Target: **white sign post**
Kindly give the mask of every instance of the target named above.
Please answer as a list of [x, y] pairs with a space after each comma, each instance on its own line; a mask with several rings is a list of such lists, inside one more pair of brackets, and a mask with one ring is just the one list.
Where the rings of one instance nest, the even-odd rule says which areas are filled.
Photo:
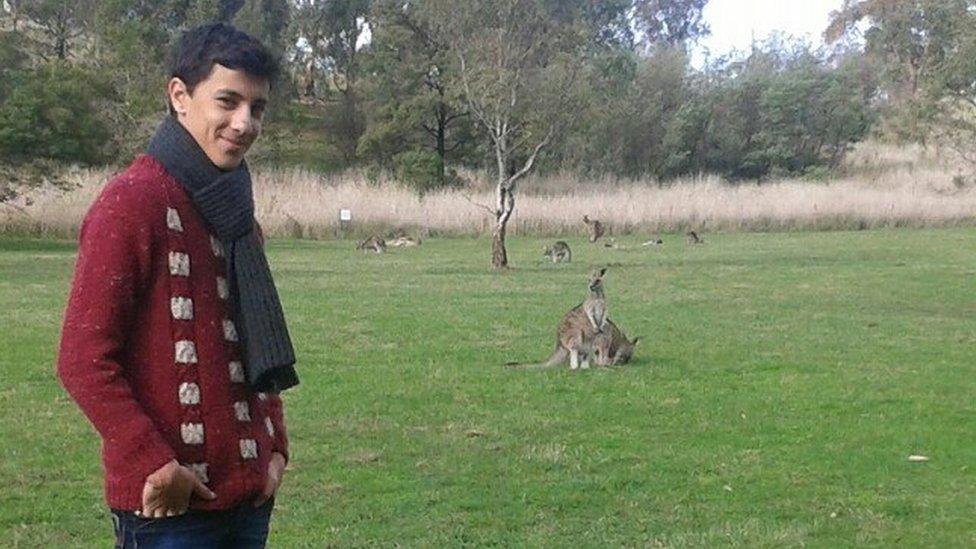
[[339, 237], [344, 237], [345, 232], [349, 229], [352, 221], [352, 213], [350, 209], [340, 209], [339, 224]]

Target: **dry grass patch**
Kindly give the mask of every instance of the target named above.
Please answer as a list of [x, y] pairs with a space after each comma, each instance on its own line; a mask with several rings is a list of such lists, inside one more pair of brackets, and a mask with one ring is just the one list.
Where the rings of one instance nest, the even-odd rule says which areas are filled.
[[[768, 182], [731, 184], [711, 175], [663, 183], [653, 180], [634, 181], [610, 178], [584, 178], [570, 174], [530, 178], [522, 183], [510, 229], [512, 234], [558, 235], [583, 233], [583, 214], [609, 223], [611, 234], [652, 234], [682, 232], [690, 228], [702, 231], [767, 231], [860, 229], [903, 226], [928, 227], [971, 225], [976, 217], [976, 186], [965, 182], [963, 167], [930, 150], [865, 143], [850, 154], [842, 177], [822, 182], [783, 179]], [[339, 210], [350, 209], [353, 216], [349, 237], [403, 227], [418, 235], [483, 235], [490, 232], [492, 219], [484, 207], [494, 202], [489, 178], [470, 174], [471, 185], [467, 189], [442, 191], [421, 196], [390, 179], [370, 180], [356, 171], [328, 177], [300, 169], [254, 169], [257, 216], [270, 236], [328, 240], [340, 236]], [[74, 235], [85, 212], [111, 173], [107, 170], [75, 170], [65, 175], [73, 190], [65, 191], [49, 188], [35, 189], [0, 209], [0, 231], [63, 236]]]

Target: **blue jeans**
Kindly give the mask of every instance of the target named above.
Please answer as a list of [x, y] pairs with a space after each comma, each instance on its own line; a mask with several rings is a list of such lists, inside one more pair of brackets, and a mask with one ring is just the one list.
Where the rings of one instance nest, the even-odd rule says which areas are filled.
[[221, 511], [191, 511], [176, 517], [149, 519], [138, 517], [133, 512], [112, 510], [112, 520], [115, 531], [117, 549], [153, 548], [166, 549], [199, 548], [264, 548], [267, 539], [271, 514], [274, 502], [273, 498], [256, 509], [250, 504], [244, 504], [232, 509]]

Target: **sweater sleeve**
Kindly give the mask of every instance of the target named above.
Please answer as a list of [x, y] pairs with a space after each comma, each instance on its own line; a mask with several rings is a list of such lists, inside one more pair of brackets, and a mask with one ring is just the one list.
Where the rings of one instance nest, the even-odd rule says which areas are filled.
[[278, 394], [268, 393], [266, 403], [266, 409], [268, 417], [272, 424], [273, 430], [272, 436], [273, 440], [272, 451], [282, 454], [285, 457], [286, 463], [289, 459], [289, 454], [287, 432], [284, 420], [283, 402]]
[[82, 226], [74, 278], [64, 319], [57, 369], [61, 382], [102, 437], [105, 463], [111, 468], [116, 465], [131, 472], [134, 478], [144, 478], [176, 456], [135, 396], [125, 374], [126, 365], [122, 363], [128, 328], [133, 318], [140, 294], [147, 286], [152, 267], [152, 217], [132, 208], [139, 200], [126, 200], [125, 183], [108, 186], [90, 210]]

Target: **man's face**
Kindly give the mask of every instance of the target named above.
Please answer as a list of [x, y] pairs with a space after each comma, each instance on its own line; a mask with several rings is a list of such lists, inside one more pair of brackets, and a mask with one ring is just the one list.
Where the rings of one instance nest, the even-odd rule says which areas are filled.
[[210, 75], [196, 86], [192, 94], [187, 91], [184, 83], [178, 78], [171, 79], [168, 89], [170, 100], [179, 121], [188, 131], [214, 164], [222, 170], [233, 170], [240, 164], [246, 152], [260, 134], [262, 118], [268, 101], [269, 83], [266, 79], [253, 76], [241, 70], [232, 70], [218, 64], [214, 64]]

